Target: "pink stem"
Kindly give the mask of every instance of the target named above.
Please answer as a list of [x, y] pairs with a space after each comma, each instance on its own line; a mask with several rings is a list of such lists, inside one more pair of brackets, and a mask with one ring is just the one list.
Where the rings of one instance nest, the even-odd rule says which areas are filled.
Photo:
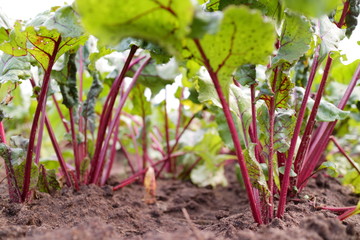
[[360, 170], [357, 166], [356, 164], [345, 151], [341, 146], [337, 140], [334, 136], [330, 136], [330, 138], [329, 139], [336, 145], [339, 150], [352, 166], [358, 173], [360, 176]]
[[58, 52], [61, 41], [61, 35], [55, 42], [54, 47], [52, 54], [49, 57], [48, 67], [45, 72], [43, 80], [43, 84], [41, 90], [37, 107], [36, 108], [30, 133], [28, 149], [27, 153], [24, 174], [24, 178], [22, 196], [22, 201], [24, 202], [28, 196], [30, 184], [31, 172], [33, 154], [36, 135], [39, 120], [41, 111], [45, 113], [45, 109], [43, 109], [44, 103], [46, 100], [47, 93], [50, 80], [51, 71], [53, 66], [55, 62], [57, 52]]
[[[57, 140], [56, 139], [55, 134], [48, 118], [45, 112], [45, 124], [53, 146], [62, 170], [62, 171], [65, 176], [66, 183], [68, 187], [71, 187], [71, 182], [68, 173], [65, 161], [62, 156], [60, 147]], [[36, 86], [35, 81], [32, 79], [30, 79], [31, 84], [33, 88]]]
[[252, 123], [251, 127], [252, 131], [252, 134], [250, 134], [252, 141], [252, 142], [256, 144], [255, 149], [255, 154], [256, 158], [260, 163], [264, 163], [264, 160], [262, 156], [261, 155], [261, 145], [258, 137], [257, 128], [257, 124], [256, 107], [255, 88], [255, 84], [253, 84], [250, 86], [251, 94], [251, 105], [252, 119]]
[[[281, 185], [280, 198], [278, 208], [277, 217], [281, 218], [284, 214], [286, 202], [290, 180], [290, 175], [291, 169], [293, 162], [293, 157], [294, 157], [297, 140], [300, 133], [301, 127], [304, 117], [308, 100], [310, 94], [311, 88], [318, 66], [319, 60], [318, 62], [320, 46], [315, 49], [315, 55], [311, 69], [311, 70], [306, 88], [298, 115], [293, 135], [291, 140], [290, 147], [288, 151], [288, 156], [285, 163], [285, 168], [283, 178]], [[295, 170], [297, 172], [301, 165], [300, 157], [294, 164]]]
[[315, 167], [318, 162], [313, 159], [308, 158], [304, 160], [305, 155], [308, 150], [311, 134], [315, 124], [317, 120], [315, 120], [320, 103], [325, 87], [330, 69], [332, 63], [332, 59], [329, 53], [328, 57], [322, 78], [319, 88], [316, 95], [314, 104], [307, 124], [305, 130], [295, 161], [301, 163], [302, 168], [298, 175], [297, 181], [298, 180], [297, 186], [301, 191], [299, 184], [309, 177], [311, 173]]
[[118, 141], [118, 135], [119, 131], [120, 121], [118, 121], [116, 126], [115, 129], [113, 136], [112, 144], [110, 152], [110, 156], [109, 161], [107, 165], [105, 170], [105, 174], [102, 179], [101, 181], [101, 185], [104, 185], [108, 179], [110, 175], [111, 170], [115, 159], [116, 153], [116, 144]]
[[342, 221], [349, 217], [350, 217], [355, 214], [354, 212], [356, 211], [356, 207], [352, 208], [354, 209], [350, 209], [345, 212], [339, 216], [338, 217], [339, 220]]
[[[83, 51], [83, 47], [82, 45], [79, 49], [79, 95], [79, 103], [80, 101], [79, 113], [81, 113], [82, 112], [83, 94], [83, 84], [84, 66]], [[81, 142], [77, 145], [79, 145], [79, 159], [81, 163], [84, 158], [85, 158], [86, 154], [86, 146], [85, 142]], [[86, 130], [84, 126], [84, 117], [81, 115], [83, 114], [79, 114], [79, 124], [78, 122], [79, 132], [81, 132], [84, 137], [86, 133], [85, 132]]]
[[177, 138], [179, 131], [180, 127], [182, 118], [182, 107], [183, 109], [182, 101], [184, 93], [184, 88], [182, 88], [181, 91], [179, 101], [178, 112], [178, 116], [176, 128], [175, 135]]
[[[187, 125], [183, 128], [182, 132], [178, 135], [175, 141], [175, 143], [172, 148], [170, 152], [170, 154], [173, 152], [178, 144], [178, 143], [181, 138], [183, 134], [190, 125], [193, 119], [194, 119], [196, 115], [194, 114], [190, 120], [188, 121]], [[164, 163], [161, 167], [159, 171], [157, 173], [156, 177], [158, 178], [161, 174], [163, 170], [167, 163], [168, 162], [164, 162]]]
[[[38, 136], [35, 153], [35, 157], [34, 161], [37, 165], [39, 163], [41, 150], [43, 136], [45, 121], [45, 115], [46, 117], [45, 111], [41, 113], [40, 122], [39, 127]], [[41, 107], [44, 109], [46, 109], [46, 106]], [[46, 101], [44, 101], [45, 106], [46, 105]]]
[[94, 179], [100, 170], [98, 169], [101, 165], [99, 165], [99, 157], [103, 149], [102, 148], [106, 133], [106, 130], [111, 118], [111, 116], [118, 92], [125, 76], [125, 75], [129, 68], [131, 60], [134, 56], [136, 51], [138, 48], [137, 46], [133, 46], [131, 49], [121, 72], [115, 80], [111, 88], [108, 96], [105, 102], [104, 106], [103, 111], [100, 118], [100, 124], [97, 136], [94, 155], [92, 159], [90, 172], [88, 182], [91, 183], [95, 183]]
[[217, 74], [214, 72], [198, 39], [194, 39], [194, 42], [199, 51], [204, 62], [204, 64], [207, 69], [214, 84], [217, 93], [219, 97], [228, 126], [234, 143], [235, 151], [237, 156], [246, 190], [249, 200], [251, 209], [254, 219], [257, 223], [261, 224], [263, 223], [261, 217], [259, 209], [257, 206], [252, 188], [248, 171], [246, 165], [238, 135], [230, 110], [229, 106], [222, 91]]
[[[329, 140], [328, 140], [334, 129], [337, 122], [338, 121], [333, 121], [335, 122], [326, 123], [322, 123], [319, 128], [319, 129], [316, 133], [315, 138], [312, 142], [312, 147], [309, 152], [308, 157], [307, 155], [308, 158], [319, 159], [319, 158], [321, 154], [325, 149]], [[357, 84], [359, 78], [360, 80], [360, 64], [359, 64], [347, 89], [343, 96], [343, 97], [338, 105], [338, 108], [343, 110], [351, 95], [351, 94]], [[325, 141], [323, 140], [326, 139]]]
[[133, 77], [133, 79], [126, 91], [124, 95], [121, 99], [118, 107], [116, 111], [115, 115], [111, 122], [108, 130], [108, 134], [106, 136], [102, 145], [102, 150], [99, 155], [99, 159], [97, 160], [98, 164], [94, 173], [93, 180], [89, 183], [96, 183], [98, 182], [101, 171], [102, 171], [108, 146], [111, 139], [112, 134], [116, 125], [119, 121], [122, 109], [130, 92], [134, 86], [136, 82], [142, 71], [149, 62], [150, 61], [150, 57], [148, 57], [138, 69]]
[[166, 165], [167, 163], [167, 171], [171, 173], [175, 173], [175, 165], [172, 161], [172, 159], [170, 156], [171, 152], [170, 145], [169, 126], [168, 120], [167, 105], [167, 91], [165, 87], [165, 94], [164, 107], [165, 125], [165, 133], [166, 139], [167, 153], [168, 159]]
[[356, 209], [356, 206], [342, 207], [331, 207], [325, 206], [321, 206], [318, 208], [325, 210], [329, 210], [329, 211], [341, 213], [344, 212], [351, 210], [352, 210], [352, 211]]
[[77, 179], [80, 180], [80, 172], [81, 164], [79, 156], [79, 152], [78, 143], [76, 135], [75, 123], [74, 122], [73, 110], [71, 107], [69, 110], [70, 117], [70, 121], [71, 133], [73, 150], [74, 154], [75, 162], [75, 167]]
[[[114, 187], [113, 186], [113, 191], [117, 190], [130, 184], [137, 180], [137, 179], [147, 171], [147, 168], [146, 168], [144, 169], [143, 169], [134, 174], [130, 177], [123, 181], [118, 185]], [[159, 164], [163, 162], [167, 161], [167, 157], [164, 158], [151, 165], [154, 168]], [[181, 153], [177, 153], [172, 155], [172, 157], [175, 157], [180, 156], [186, 154], [182, 152]]]
[[137, 96], [140, 98], [141, 104], [142, 124], [143, 122], [142, 130], [142, 134], [141, 138], [142, 142], [142, 147], [143, 153], [142, 160], [142, 168], [145, 169], [147, 164], [148, 157], [148, 153], [147, 148], [148, 148], [147, 143], [147, 132], [146, 115], [146, 111], [144, 107], [144, 101], [143, 96]]

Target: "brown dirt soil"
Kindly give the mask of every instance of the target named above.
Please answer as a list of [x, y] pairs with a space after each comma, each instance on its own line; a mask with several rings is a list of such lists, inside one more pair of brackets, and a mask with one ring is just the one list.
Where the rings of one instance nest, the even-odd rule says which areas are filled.
[[[276, 219], [266, 226], [258, 226], [253, 222], [245, 192], [236, 181], [234, 175], [230, 173], [229, 186], [214, 189], [208, 188], [199, 188], [188, 182], [182, 182], [174, 180], [158, 180], [157, 201], [155, 205], [148, 205], [143, 202], [144, 190], [140, 184], [133, 184], [115, 192], [108, 186], [101, 188], [94, 185], [83, 186], [79, 192], [64, 188], [53, 196], [39, 192], [36, 199], [27, 205], [9, 203], [5, 181], [0, 186], [0, 239], [25, 239], [30, 240], [69, 239], [131, 239], [135, 240], [146, 239], [156, 240], [183, 239], [205, 240], [216, 239], [264, 239], [268, 240], [297, 239], [312, 240], [331, 239], [360, 239], [360, 216], [355, 216], [343, 222], [338, 221], [335, 214], [328, 211], [320, 210], [313, 206], [321, 204], [329, 206], [344, 206], [355, 205], [359, 198], [348, 189], [340, 185], [337, 180], [318, 175], [316, 179], [312, 179], [299, 198], [289, 202], [284, 219]], [[183, 207], [187, 211], [191, 219], [189, 222], [184, 216]], [[117, 184], [113, 179], [109, 184]]]

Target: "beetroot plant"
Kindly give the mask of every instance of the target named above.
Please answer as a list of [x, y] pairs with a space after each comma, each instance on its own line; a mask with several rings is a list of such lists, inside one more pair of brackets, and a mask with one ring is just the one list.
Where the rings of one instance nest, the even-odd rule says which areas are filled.
[[[342, 64], [338, 44], [345, 37], [350, 37], [357, 24], [359, 0], [304, 1], [279, 0], [219, 0], [201, 1], [179, 0], [140, 0], [136, 2], [114, 0], [94, 1], [76, 0], [75, 5], [52, 9], [23, 24], [17, 22], [14, 27], [4, 22], [0, 29], [2, 84], [8, 84], [14, 89], [24, 80], [29, 79], [33, 88], [33, 96], [37, 101], [28, 140], [12, 136], [12, 147], [7, 145], [4, 128], [0, 123], [0, 152], [4, 159], [11, 199], [16, 202], [25, 202], [36, 185], [48, 192], [57, 188], [55, 172], [42, 165], [40, 158], [44, 128], [47, 129], [65, 184], [76, 189], [83, 184], [104, 185], [108, 179], [119, 147], [127, 160], [132, 175], [120, 183], [114, 190], [145, 178], [150, 203], [154, 201], [155, 176], [191, 177], [194, 182], [202, 186], [224, 183], [219, 178], [226, 163], [236, 158], [255, 223], [266, 224], [276, 217], [283, 217], [287, 201], [299, 193], [314, 174], [324, 168], [335, 169], [326, 158], [329, 142], [333, 142], [358, 172], [357, 163], [349, 157], [333, 135], [356, 113], [358, 104], [351, 96], [360, 77], [360, 64], [356, 62], [348, 66]], [[70, 145], [62, 147], [46, 110], [47, 102], [51, 102]], [[112, 71], [99, 71], [99, 60], [114, 53], [121, 54], [123, 61], [115, 61]], [[170, 111], [167, 85], [172, 84], [175, 78], [182, 81], [176, 93], [176, 113]], [[328, 84], [340, 81], [336, 73], [339, 69], [346, 72], [342, 85], [345, 90], [338, 98], [327, 89]], [[323, 208], [344, 213], [338, 218], [343, 219], [359, 212], [359, 205], [341, 209]], [[41, 69], [42, 81], [36, 82], [29, 63]], [[190, 131], [192, 126], [200, 127], [200, 137]], [[65, 159], [64, 151], [70, 147], [72, 160]], [[155, 97], [164, 94], [165, 99], [153, 105]], [[10, 89], [4, 101], [10, 102], [13, 96]], [[145, 175], [149, 168], [153, 175]], [[99, 39], [97, 44], [90, 34]], [[56, 99], [62, 97], [62, 105]], [[47, 101], [49, 95], [53, 101]]]
[[[343, 110], [359, 78], [357, 70], [338, 106], [326, 101], [323, 97], [332, 62], [339, 57], [337, 46], [345, 34], [349, 37], [357, 22], [356, 20], [359, 10], [357, 1], [327, 1], [299, 3], [291, 1], [209, 1], [201, 7], [189, 1], [142, 1], [135, 7], [132, 3], [124, 1], [107, 1], [100, 6], [95, 2], [77, 0], [76, 5], [85, 27], [90, 33], [110, 44], [114, 44], [128, 37], [139, 38], [159, 45], [189, 69], [188, 74], [194, 81], [199, 95], [198, 100], [204, 104], [214, 113], [221, 137], [230, 149], [235, 150], [254, 220], [259, 223], [267, 223], [275, 217], [282, 217], [284, 213], [287, 197], [300, 192], [319, 165], [324, 161], [322, 157], [337, 121], [347, 118], [348, 113]], [[323, 71], [319, 87], [314, 86], [313, 82], [321, 67]]]
[[[67, 186], [77, 189], [83, 184], [93, 184], [104, 185], [110, 175], [117, 149], [117, 144], [121, 145], [122, 150], [127, 157], [133, 176], [124, 181], [128, 184], [144, 174], [150, 165], [157, 166], [156, 171], [158, 176], [166, 167], [170, 173], [175, 173], [176, 164], [173, 159], [184, 154], [176, 151], [181, 137], [195, 117], [195, 113], [188, 117], [181, 113], [185, 111], [180, 101], [179, 115], [174, 134], [170, 133], [169, 119], [157, 126], [165, 129], [166, 135], [160, 131], [157, 137], [148, 125], [151, 109], [150, 101], [143, 95], [147, 85], [156, 95], [163, 87], [174, 82], [169, 76], [159, 76], [155, 62], [163, 63], [169, 60], [170, 56], [156, 46], [136, 40], [125, 41], [118, 47], [121, 52], [128, 50], [123, 61], [116, 61], [116, 67], [109, 73], [98, 71], [95, 64], [98, 59], [115, 51], [117, 48], [100, 47], [94, 51], [94, 43], [82, 29], [77, 15], [71, 6], [64, 6], [40, 14], [30, 21], [22, 24], [18, 21], [13, 28], [7, 22], [2, 28], [2, 40], [0, 48], [2, 49], [2, 89], [10, 88], [4, 97], [3, 108], [12, 103], [14, 96], [17, 101], [22, 96], [16, 96], [17, 87], [27, 80], [33, 88], [33, 97], [36, 101], [34, 115], [31, 119], [31, 128], [28, 140], [20, 136], [11, 137], [11, 143], [7, 145], [4, 128], [1, 122], [1, 156], [5, 159], [10, 199], [15, 202], [24, 202], [31, 199], [31, 193], [33, 189], [50, 192], [60, 187], [54, 172], [60, 167], [59, 176]], [[41, 160], [42, 144], [46, 136], [53, 146], [57, 161]], [[148, 155], [147, 150], [151, 138], [156, 146], [150, 146], [161, 153], [161, 160], [155, 164]], [[142, 161], [139, 153], [135, 160], [129, 158], [128, 149], [138, 151], [138, 128], [142, 128], [141, 139]], [[129, 133], [123, 126], [126, 119], [136, 124], [131, 127], [134, 131]], [[35, 81], [39, 77], [29, 69], [31, 65], [40, 72], [43, 81]], [[159, 106], [167, 117], [166, 103]], [[124, 77], [132, 77], [131, 83], [125, 85]], [[126, 140], [120, 140], [119, 135], [129, 134]], [[51, 105], [50, 113], [46, 111], [47, 102]], [[127, 115], [120, 120], [125, 106]], [[134, 146], [129, 146], [127, 139], [133, 140]], [[138, 52], [140, 46], [148, 51]], [[48, 136], [43, 134], [44, 128], [47, 128]], [[141, 116], [140, 123], [137, 119], [137, 115]], [[167, 146], [165, 151], [163, 147], [164, 141]], [[71, 144], [64, 146], [64, 141]], [[59, 125], [56, 129], [53, 122]], [[174, 143], [169, 145], [173, 137]], [[131, 110], [125, 103], [132, 106]], [[57, 100], [60, 96], [62, 103]], [[2, 118], [8, 119], [8, 115]], [[126, 142], [126, 148], [122, 143]], [[52, 101], [48, 101], [49, 96]]]

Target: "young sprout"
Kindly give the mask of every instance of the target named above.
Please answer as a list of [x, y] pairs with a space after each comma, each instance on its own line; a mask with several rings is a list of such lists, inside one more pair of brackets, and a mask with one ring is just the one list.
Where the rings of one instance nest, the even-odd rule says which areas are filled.
[[144, 200], [146, 204], [155, 204], [156, 200], [156, 183], [155, 172], [153, 168], [151, 167], [149, 167], [145, 175], [144, 181], [145, 193]]

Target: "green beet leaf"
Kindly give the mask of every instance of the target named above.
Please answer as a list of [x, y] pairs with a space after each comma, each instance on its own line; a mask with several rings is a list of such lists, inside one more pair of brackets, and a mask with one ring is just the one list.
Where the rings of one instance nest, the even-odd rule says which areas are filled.
[[14, 156], [12, 149], [13, 151], [13, 149], [3, 143], [0, 143], [0, 155], [4, 160], [6, 168], [8, 172], [8, 176], [7, 177], [8, 181], [9, 195], [10, 199], [15, 202], [21, 202], [21, 192], [19, 188], [18, 181], [18, 180], [15, 175], [14, 172], [12, 161], [12, 157], [18, 157], [16, 155]]
[[[360, 59], [353, 62], [349, 64], [345, 65], [342, 63], [340, 59], [335, 59], [330, 70], [330, 74], [329, 78], [336, 81], [336, 82], [341, 83], [346, 85], [349, 84], [349, 83], [353, 76], [357, 68], [360, 63]], [[341, 94], [342, 95], [344, 93], [338, 93], [339, 95]]]
[[360, 0], [350, 0], [349, 3], [349, 10], [347, 14], [345, 19], [346, 29], [346, 35], [349, 39], [350, 38], [358, 23], [358, 18], [360, 11]]
[[[151, 64], [147, 64], [143, 70], [137, 81], [143, 85], [151, 90], [153, 96], [157, 95], [160, 91], [160, 90], [164, 89], [166, 85], [171, 84], [174, 82], [175, 77], [179, 74], [178, 70], [178, 66], [175, 60], [173, 59], [165, 64], [160, 64], [156, 65], [154, 60], [149, 63]], [[133, 69], [128, 70], [128, 76], [132, 77], [141, 64], [139, 63], [134, 66]]]
[[87, 95], [87, 97], [83, 105], [82, 111], [82, 115], [86, 120], [88, 124], [88, 127], [93, 134], [95, 130], [95, 123], [96, 119], [95, 108], [96, 102], [99, 96], [103, 89], [103, 84], [101, 80], [98, 72], [90, 71], [93, 80], [89, 91]]
[[107, 43], [117, 44], [123, 39], [127, 37], [131, 37], [143, 39], [158, 44], [173, 53], [181, 49], [181, 42], [189, 31], [188, 27], [192, 20], [194, 12], [193, 6], [190, 0], [161, 0], [157, 1], [153, 0], [140, 0], [135, 2], [124, 0], [105, 0], [100, 3], [95, 0], [76, 0], [77, 9], [81, 15], [84, 26], [90, 33]]
[[0, 27], [0, 43], [4, 42], [4, 41], [8, 40], [7, 28], [6, 30], [4, 27]]
[[203, 136], [202, 140], [194, 146], [188, 146], [183, 149], [194, 154], [202, 159], [202, 162], [199, 163], [191, 173], [190, 176], [191, 179], [194, 184], [204, 187], [209, 185], [214, 187], [218, 185], [227, 185], [227, 181], [224, 175], [224, 167], [220, 164], [228, 159], [232, 159], [234, 157], [232, 155], [218, 154], [219, 151], [223, 145], [222, 141], [218, 134], [210, 131], [207, 131]]
[[193, 169], [190, 174], [191, 181], [195, 184], [200, 187], [204, 187], [209, 186], [215, 187], [219, 185], [225, 186], [228, 184], [227, 180], [225, 176], [225, 171], [223, 166], [219, 166], [216, 170], [210, 170], [204, 165], [199, 165]]
[[208, 2], [207, 0], [206, 6], [206, 10], [211, 12], [213, 11], [217, 11], [222, 9], [218, 8], [220, 7], [220, 4], [221, 0], [209, 0]]
[[234, 74], [234, 79], [244, 86], [249, 86], [257, 83], [256, 78], [256, 66], [252, 64], [245, 64], [237, 69]]
[[30, 73], [30, 68], [31, 66], [29, 61], [29, 57], [25, 56], [21, 57], [16, 57], [0, 52], [0, 84], [10, 81], [15, 83], [21, 81], [19, 80], [24, 80], [30, 78], [31, 74]]
[[146, 98], [144, 93], [146, 88], [141, 84], [136, 84], [132, 90], [129, 95], [129, 100], [131, 100], [132, 106], [131, 114], [134, 114], [139, 116], [143, 116], [143, 114], [146, 116], [150, 115], [152, 112], [152, 108], [151, 104]]
[[8, 40], [8, 29], [12, 28], [9, 20], [5, 14], [0, 10], [0, 43], [1, 43], [6, 40]]
[[[68, 6], [59, 9], [53, 14], [46, 12], [37, 16], [35, 19], [27, 24], [24, 31], [18, 21], [9, 34], [9, 40], [0, 44], [0, 49], [6, 53], [15, 56], [24, 56], [29, 53], [35, 58], [44, 69], [47, 69], [50, 60], [55, 53], [55, 62], [62, 54], [72, 49], [75, 49], [86, 41], [87, 37], [82, 31], [79, 25], [77, 25], [76, 16], [75, 12]], [[57, 52], [53, 50], [57, 47]]]
[[261, 166], [257, 160], [255, 156], [255, 151], [254, 153], [255, 148], [255, 144], [250, 144], [248, 148], [244, 150], [244, 155], [250, 179], [252, 186], [256, 188], [265, 196], [265, 200], [266, 200], [271, 196], [271, 192], [268, 188], [265, 175]]
[[289, 149], [291, 140], [293, 133], [296, 121], [295, 114], [293, 110], [289, 110], [279, 109], [278, 110], [275, 117], [274, 138], [274, 148], [276, 151], [284, 153], [285, 152]]
[[353, 189], [355, 193], [359, 194], [360, 192], [360, 176], [358, 172], [354, 169], [352, 170], [347, 172], [347, 173], [344, 177], [342, 183], [346, 185], [350, 185], [353, 186]]
[[229, 102], [230, 110], [234, 113], [236, 117], [241, 123], [241, 124], [239, 128], [243, 131], [241, 135], [244, 140], [247, 141], [248, 137], [249, 128], [252, 120], [251, 113], [251, 104], [250, 106], [251, 101], [250, 97], [246, 95], [244, 91], [241, 89], [232, 84], [231, 86], [230, 84], [230, 97]]
[[167, 53], [163, 48], [156, 44], [146, 41], [139, 39], [138, 39], [130, 37], [124, 39], [114, 48], [117, 50], [121, 52], [131, 49], [132, 46], [137, 46], [141, 48], [142, 49], [149, 51], [152, 58], [153, 59], [155, 60], [157, 64], [161, 64], [166, 63], [169, 61], [172, 56]]
[[[289, 108], [289, 101], [291, 96], [290, 95], [292, 91], [294, 85], [291, 81], [289, 77], [285, 72], [279, 72], [276, 80], [275, 75], [273, 71], [272, 70], [270, 78], [270, 82], [266, 81], [260, 86], [260, 92], [258, 98], [264, 100], [269, 109], [270, 107], [271, 98], [274, 96], [275, 100], [275, 108]], [[272, 86], [274, 81], [276, 81], [274, 91], [269, 87]]]
[[[333, 104], [324, 100], [321, 100], [318, 112], [316, 118], [317, 121], [322, 122], [330, 122], [338, 120], [343, 120], [348, 117], [350, 112], [346, 111], [344, 111], [338, 108]], [[311, 109], [313, 105], [314, 101], [311, 99], [308, 100], [308, 105], [309, 109]]]
[[220, 10], [221, 11], [225, 9], [227, 7], [231, 5], [245, 5], [253, 9], [257, 9], [261, 10], [264, 14], [270, 17], [279, 18], [282, 13], [282, 7], [279, 1], [277, 0], [211, 0], [207, 2], [206, 7], [207, 11], [216, 11]]
[[44, 166], [40, 166], [39, 176], [37, 184], [37, 190], [41, 191], [39, 192], [44, 192], [52, 194], [53, 193], [61, 188], [59, 183], [57, 180], [56, 176], [56, 172], [54, 169], [48, 170], [45, 169]]
[[317, 1], [311, 0], [304, 0], [300, 1], [296, 0], [284, 0], [283, 2], [285, 6], [293, 11], [304, 15], [310, 17], [319, 17], [325, 14], [329, 13], [333, 10], [339, 5], [342, 4], [342, 0], [315, 0]]
[[[18, 184], [20, 190], [22, 191], [23, 184], [25, 171], [25, 161], [23, 161], [19, 164], [15, 164], [13, 165], [15, 177], [16, 177]], [[38, 166], [34, 163], [33, 162], [31, 166], [30, 185], [30, 189], [35, 189], [37, 185], [39, 173]]]
[[56, 7], [52, 9], [39, 14], [33, 19], [26, 24], [28, 26], [32, 26], [36, 28], [44, 27], [49, 30], [55, 30], [60, 33], [62, 37], [67, 38], [76, 38], [80, 36], [84, 33], [82, 28], [80, 22], [78, 15], [70, 5], [68, 5], [58, 8]]
[[[296, 120], [294, 116], [294, 110], [278, 109], [275, 115], [274, 138], [274, 143], [273, 147], [274, 151], [285, 152], [289, 149], [291, 139], [293, 131], [295, 126]], [[258, 110], [257, 114], [258, 116], [259, 138], [265, 147], [264, 150], [264, 154], [268, 156], [265, 157], [268, 159], [269, 150], [270, 142], [270, 134], [269, 115], [267, 107], [263, 104]]]
[[[318, 111], [316, 117], [316, 121], [323, 122], [332, 122], [338, 120], [343, 120], [349, 116], [349, 112], [347, 111], [343, 111], [333, 104], [323, 99], [322, 99], [320, 103]], [[304, 89], [300, 87], [295, 87], [295, 91], [299, 99], [302, 99], [304, 94]], [[314, 103], [314, 99], [308, 98], [307, 108], [310, 110], [312, 109]]]
[[325, 169], [326, 169], [328, 174], [333, 177], [338, 177], [339, 173], [338, 174], [338, 169], [335, 163], [330, 161], [325, 161], [327, 162], [322, 163], [320, 167], [319, 166], [318, 170]]
[[23, 149], [25, 151], [27, 151], [28, 146], [29, 142], [29, 139], [25, 138], [20, 135], [15, 135], [17, 136], [11, 136], [10, 138], [10, 142], [11, 146], [14, 146], [12, 147]]
[[[220, 136], [226, 146], [230, 149], [234, 149], [234, 145], [230, 131], [223, 113], [222, 108], [218, 107], [210, 107], [209, 109], [215, 116], [215, 120], [217, 125], [217, 129]], [[245, 140], [245, 138], [242, 125], [241, 124], [241, 120], [233, 113], [232, 112], [232, 117], [233, 117], [238, 135], [240, 139], [241, 146], [244, 148], [246, 147]], [[248, 135], [247, 133], [246, 136]]]
[[44, 167], [49, 170], [53, 169], [56, 170], [61, 167], [60, 166], [60, 165], [58, 160], [50, 159], [40, 159], [40, 160], [39, 164], [44, 166]]
[[224, 12], [224, 16], [220, 26], [219, 31], [215, 34], [206, 34], [199, 40], [206, 59], [204, 59], [199, 50], [193, 41], [188, 40], [188, 49], [194, 59], [202, 64], [208, 60], [212, 70], [218, 77], [225, 96], [228, 100], [229, 94], [229, 86], [232, 80], [233, 71], [238, 67], [245, 64], [266, 64], [268, 56], [272, 53], [273, 47], [275, 41], [274, 28], [272, 24], [265, 21], [259, 12], [250, 9], [246, 7], [229, 7]]
[[63, 100], [63, 104], [69, 109], [73, 108], [75, 106], [79, 103], [77, 86], [76, 81], [76, 76], [77, 70], [75, 62], [75, 58], [76, 54], [67, 54], [66, 52], [65, 57], [65, 61], [64, 65], [65, 65], [61, 71], [52, 71], [52, 76], [56, 81], [59, 85]]
[[199, 77], [195, 78], [196, 83], [195, 87], [198, 92], [198, 99], [200, 103], [208, 103], [213, 104], [218, 107], [220, 108], [222, 107], [214, 86], [208, 76], [201, 74], [204, 71], [201, 71]]
[[322, 60], [326, 57], [329, 52], [337, 52], [339, 43], [344, 37], [345, 36], [344, 31], [345, 30], [340, 29], [333, 23], [330, 20], [327, 16], [324, 16], [320, 18], [320, 34], [321, 42], [320, 55], [319, 59]]
[[303, 17], [293, 14], [285, 13], [284, 22], [282, 28], [282, 32], [280, 38], [280, 48], [276, 56], [272, 60], [272, 65], [273, 67], [284, 62], [293, 63], [299, 59], [309, 48], [312, 37], [311, 27], [310, 22]]
[[[17, 186], [21, 193], [22, 189], [24, 180], [25, 162], [26, 152], [26, 148], [28, 141], [20, 136], [16, 136], [11, 143], [18, 145], [14, 148], [11, 148], [2, 143], [1, 142], [0, 153], [5, 159], [9, 168], [10, 164], [12, 169], [13, 169], [14, 177], [11, 177], [12, 181], [11, 185], [13, 186]], [[35, 189], [38, 179], [38, 168], [36, 164], [32, 163], [31, 170], [30, 189]], [[16, 185], [15, 184], [15, 180], [16, 178]]]
[[27, 41], [26, 37], [22, 32], [22, 27], [20, 23], [16, 22], [13, 29], [9, 32], [8, 39], [7, 41], [3, 41], [0, 45], [0, 50], [10, 55], [17, 56], [23, 56], [27, 55], [26, 47]]
[[223, 16], [224, 15], [220, 12], [216, 12], [208, 13], [210, 12], [205, 12], [201, 9], [198, 8], [195, 14], [194, 19], [191, 26], [191, 31], [188, 37], [193, 38], [201, 38], [206, 34], [214, 34], [217, 32]]
[[90, 71], [96, 71], [95, 65], [97, 60], [101, 59], [100, 58], [112, 53], [114, 50], [107, 48], [103, 46], [104, 47], [100, 47], [98, 52], [91, 53], [89, 56], [89, 62], [88, 67]]
[[[230, 85], [230, 89], [229, 106], [233, 116], [238, 132], [242, 145], [245, 146], [249, 139], [248, 134], [248, 130], [250, 126], [251, 122], [251, 114], [250, 97], [241, 89], [232, 84]], [[215, 106], [209, 109], [215, 114], [218, 127], [219, 133], [224, 142], [229, 148], [234, 149], [233, 141], [232, 140], [225, 117], [221, 110], [222, 108], [219, 100], [216, 93], [214, 86], [209, 79], [203, 78], [200, 77], [197, 82], [199, 91], [199, 95], [198, 98], [200, 102], [205, 103], [213, 104]]]

